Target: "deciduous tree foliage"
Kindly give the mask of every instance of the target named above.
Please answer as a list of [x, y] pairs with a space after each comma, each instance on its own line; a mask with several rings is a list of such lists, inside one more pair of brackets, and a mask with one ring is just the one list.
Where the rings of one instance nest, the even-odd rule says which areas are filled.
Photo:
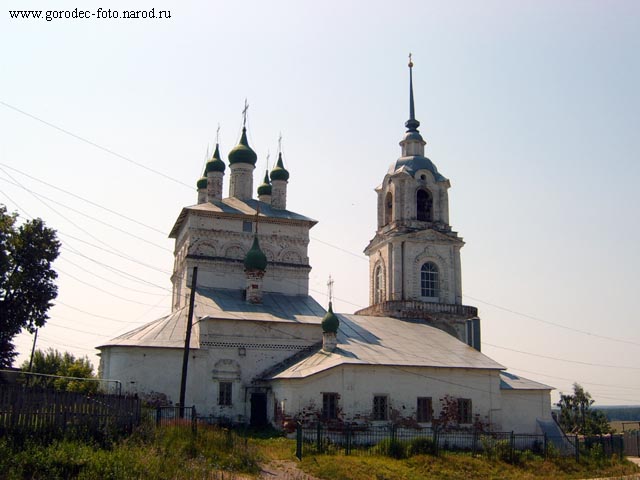
[[[32, 373], [36, 373], [66, 377], [70, 377], [91, 379], [96, 378], [93, 372], [93, 366], [87, 357], [76, 358], [73, 354], [66, 352], [62, 353], [57, 350], [50, 348], [45, 351], [38, 349], [34, 352], [32, 369]], [[71, 378], [36, 377], [30, 378], [29, 385], [62, 390], [87, 393], [97, 391], [99, 382], [78, 380]], [[24, 371], [28, 371], [29, 367], [29, 361], [25, 361], [20, 368]]]
[[557, 405], [560, 409], [559, 423], [566, 432], [576, 434], [591, 435], [607, 433], [611, 431], [608, 421], [604, 413], [598, 410], [590, 409], [594, 402], [590, 394], [586, 391], [578, 383], [574, 383], [574, 394], [561, 394], [560, 399]]
[[44, 325], [48, 317], [47, 312], [52, 305], [51, 301], [57, 297], [57, 287], [54, 281], [58, 277], [51, 264], [58, 257], [60, 244], [53, 229], [47, 228], [41, 219], [31, 220], [18, 225], [18, 215], [9, 213], [4, 205], [0, 205], [0, 368], [10, 367], [17, 353], [12, 340], [25, 328], [31, 332]]

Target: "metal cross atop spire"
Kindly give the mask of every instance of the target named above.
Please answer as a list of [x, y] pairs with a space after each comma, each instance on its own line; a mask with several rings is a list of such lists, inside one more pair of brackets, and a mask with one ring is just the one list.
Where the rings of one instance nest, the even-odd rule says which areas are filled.
[[278, 153], [281, 153], [282, 151], [281, 144], [282, 146], [282, 134], [280, 131], [278, 139]]
[[245, 97], [245, 102], [244, 107], [242, 112], [243, 114], [243, 128], [247, 127], [246, 126], [246, 123], [247, 113], [249, 106], [247, 99]]
[[327, 284], [328, 289], [329, 303], [333, 302], [332, 301], [333, 295], [333, 288], [334, 282], [330, 274]]
[[220, 125], [219, 122], [217, 127], [216, 134], [216, 144], [219, 144]]
[[415, 119], [414, 97], [413, 93], [412, 70], [413, 66], [412, 55], [410, 52], [408, 65], [410, 72], [410, 118], [405, 124], [409, 132], [417, 132], [420, 122]]
[[270, 153], [268, 149], [266, 157], [267, 165], [267, 170], [269, 167], [270, 157]]

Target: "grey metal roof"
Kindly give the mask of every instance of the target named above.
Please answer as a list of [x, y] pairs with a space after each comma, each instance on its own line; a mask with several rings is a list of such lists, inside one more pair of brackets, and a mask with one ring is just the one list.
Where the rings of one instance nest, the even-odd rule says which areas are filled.
[[500, 373], [500, 388], [503, 390], [552, 390], [553, 387], [504, 371]]
[[343, 364], [362, 365], [379, 365], [490, 369], [502, 370], [504, 367], [483, 354], [441, 330], [422, 323], [385, 317], [379, 317], [339, 314], [340, 325], [337, 337], [337, 347], [334, 352], [328, 353], [320, 350], [279, 372], [275, 372], [267, 377], [273, 379], [281, 379], [304, 378]]
[[260, 212], [259, 217], [267, 219], [269, 218], [290, 220], [310, 223], [312, 227], [317, 221], [303, 215], [288, 210], [276, 209], [272, 208], [270, 204], [253, 199], [242, 200], [232, 197], [220, 200], [216, 200], [190, 206], [183, 208], [168, 237], [172, 238], [176, 236], [180, 226], [190, 211], [209, 212], [236, 215], [246, 215], [255, 216], [259, 204]]
[[390, 167], [389, 173], [392, 174], [403, 169], [409, 174], [413, 176], [418, 170], [425, 169], [429, 171], [433, 174], [436, 181], [441, 182], [447, 181], [447, 179], [439, 173], [434, 163], [427, 157], [416, 155], [417, 156], [401, 157]]
[[[194, 324], [189, 348], [200, 348], [200, 332], [198, 320], [209, 318], [248, 321], [282, 322], [320, 325], [322, 318], [326, 312], [311, 296], [292, 296], [274, 293], [264, 293], [262, 305], [248, 304], [244, 299], [242, 290], [205, 289], [201, 287], [196, 294], [194, 314]], [[144, 325], [104, 343], [99, 348], [107, 346], [129, 346], [152, 347], [183, 348], [185, 339], [187, 318], [187, 307]]]
[[267, 292], [263, 293], [263, 300], [261, 304], [251, 304], [245, 301], [242, 290], [209, 289], [199, 288], [196, 297], [197, 306], [195, 311], [198, 318], [208, 317], [222, 319], [301, 323], [320, 324], [323, 316], [326, 312], [312, 297], [304, 295], [288, 295]]
[[[187, 318], [187, 309], [183, 308], [174, 312], [169, 315], [153, 321], [108, 341], [98, 347], [115, 346], [161, 347], [170, 348], [184, 348], [185, 337]], [[190, 342], [190, 348], [199, 348], [199, 327], [197, 324], [193, 326]]]

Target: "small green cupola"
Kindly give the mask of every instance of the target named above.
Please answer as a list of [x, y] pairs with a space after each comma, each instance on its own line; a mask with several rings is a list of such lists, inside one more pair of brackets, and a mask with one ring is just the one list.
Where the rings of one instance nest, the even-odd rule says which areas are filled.
[[334, 313], [332, 309], [332, 302], [329, 302], [329, 306], [327, 312], [323, 318], [321, 324], [322, 329], [324, 333], [337, 333], [339, 325], [339, 319]]
[[258, 239], [256, 234], [254, 238], [252, 246], [247, 253], [244, 260], [245, 271], [265, 271], [267, 266], [267, 258], [263, 251], [260, 248]]
[[207, 162], [205, 170], [205, 175], [210, 172], [219, 172], [223, 173], [226, 167], [220, 156], [218, 143], [216, 143], [216, 147], [214, 152], [212, 158]]
[[282, 158], [282, 154], [280, 151], [276, 165], [272, 170], [270, 174], [271, 180], [279, 180], [288, 181], [289, 177], [289, 173], [284, 167]]
[[207, 187], [207, 182], [206, 169], [202, 177], [199, 178], [197, 182], [197, 189], [199, 190], [206, 189]]
[[255, 166], [257, 161], [257, 157], [256, 153], [252, 150], [248, 143], [246, 132], [246, 127], [243, 126], [241, 138], [238, 145], [233, 148], [229, 154], [229, 164], [232, 165], [240, 163], [244, 163], [249, 164]]
[[272, 193], [272, 186], [270, 182], [269, 177], [268, 170], [266, 170], [263, 182], [261, 185], [259, 185], [257, 190], [258, 196], [269, 195], [269, 197]]

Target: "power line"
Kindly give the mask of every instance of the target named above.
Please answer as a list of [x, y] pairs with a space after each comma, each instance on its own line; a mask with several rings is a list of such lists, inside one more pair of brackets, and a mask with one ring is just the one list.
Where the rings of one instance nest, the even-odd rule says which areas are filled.
[[[65, 204], [33, 191], [20, 184], [12, 182], [4, 178], [0, 177], [0, 179], [12, 185], [19, 187], [35, 196], [61, 206], [103, 225], [111, 228], [124, 234], [168, 252], [172, 252], [172, 250], [141, 237], [107, 222], [101, 220], [93, 216], [76, 209]], [[4, 171], [1, 166], [0, 170]]]
[[141, 305], [145, 306], [154, 307], [153, 305], [124, 297], [108, 291], [102, 288], [85, 281], [84, 281], [69, 273], [65, 272], [57, 267], [58, 271], [82, 284], [88, 286], [108, 295], [121, 300]]
[[158, 293], [148, 292], [141, 290], [136, 289], [129, 287], [125, 287], [120, 283], [114, 281], [93, 272], [72, 261], [65, 257], [60, 259], [91, 275], [104, 281], [112, 284], [121, 288], [125, 288], [130, 291], [146, 295], [161, 296], [166, 298], [167, 294], [163, 293]]
[[[78, 225], [40, 198], [34, 193], [25, 188], [29, 192], [38, 200], [72, 225], [90, 237], [107, 247], [108, 248], [101, 247], [84, 240], [80, 239], [69, 234], [66, 234], [59, 230], [58, 233], [65, 235], [76, 240], [87, 244], [93, 247], [114, 255], [118, 256], [127, 260], [164, 273], [170, 273], [168, 272], [143, 263], [117, 249], [112, 247], [101, 239], [92, 234], [82, 227]], [[0, 171], [4, 172], [10, 178], [19, 185], [21, 185], [14, 177], [1, 167], [0, 166]]]
[[465, 297], [499, 309], [511, 313], [527, 318], [549, 325], [564, 329], [570, 331], [611, 341], [640, 346], [640, 343], [632, 341], [606, 336], [571, 327], [539, 318], [528, 314], [523, 313], [495, 304], [473, 297], [467, 294], [464, 294]]
[[593, 363], [561, 358], [548, 356], [514, 349], [493, 344], [485, 342], [481, 342], [485, 345], [500, 349], [514, 352], [531, 356], [570, 363], [579, 364], [589, 366], [608, 368], [623, 369], [640, 370], [640, 367], [623, 366], [602, 364]]
[[140, 221], [130, 217], [97, 203], [62, 188], [47, 182], [1, 162], [0, 165], [1, 165], [27, 177], [64, 193], [80, 200], [84, 202], [108, 212], [153, 231], [165, 235], [166, 232], [162, 230], [144, 223]]
[[[99, 261], [89, 256], [83, 254], [67, 244], [62, 244], [68, 252], [86, 259], [122, 277], [136, 282], [142, 284], [148, 285], [160, 289], [171, 292], [171, 289], [155, 284], [149, 281], [131, 274], [112, 266]], [[66, 258], [65, 261], [69, 261]]]
[[100, 145], [83, 137], [33, 115], [5, 102], [0, 99], [0, 104], [21, 114], [37, 121], [54, 129], [103, 151], [109, 154], [124, 160], [173, 182], [193, 190], [192, 186], [187, 184], [161, 172], [138, 162], [130, 158], [120, 154], [106, 147]]

